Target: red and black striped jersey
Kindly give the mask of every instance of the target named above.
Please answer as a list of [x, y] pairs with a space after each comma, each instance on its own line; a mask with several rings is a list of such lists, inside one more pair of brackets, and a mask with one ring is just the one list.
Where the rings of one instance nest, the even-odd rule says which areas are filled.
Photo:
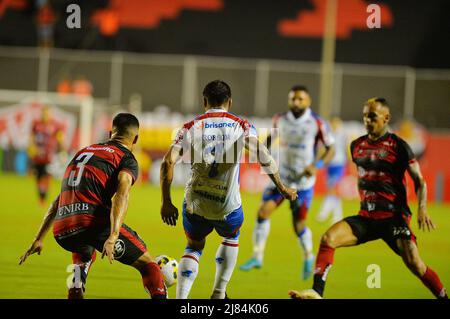
[[127, 171], [132, 177], [134, 183], [138, 175], [138, 164], [133, 154], [127, 148], [116, 142], [110, 141], [105, 143], [95, 144], [84, 148], [78, 151], [70, 162], [66, 169], [62, 182], [58, 208], [55, 218], [53, 229], [54, 235], [60, 237], [70, 235], [92, 226], [109, 225], [110, 219], [111, 199], [117, 189], [119, 171]]
[[30, 159], [36, 164], [49, 164], [52, 160], [54, 154], [57, 150], [58, 145], [57, 134], [61, 131], [61, 127], [54, 120], [50, 120], [44, 123], [42, 120], [37, 120], [32, 123], [32, 133], [33, 142], [36, 148], [36, 154]]
[[407, 203], [407, 196], [405, 184], [405, 171], [410, 163], [416, 160], [410, 147], [406, 142], [396, 135], [392, 133], [387, 133], [376, 141], [368, 139], [368, 134], [358, 138], [351, 143], [351, 154], [353, 162], [357, 165], [358, 175], [358, 188], [361, 201], [359, 215], [365, 216], [370, 218], [379, 219], [392, 217], [396, 214], [401, 214], [412, 215]]

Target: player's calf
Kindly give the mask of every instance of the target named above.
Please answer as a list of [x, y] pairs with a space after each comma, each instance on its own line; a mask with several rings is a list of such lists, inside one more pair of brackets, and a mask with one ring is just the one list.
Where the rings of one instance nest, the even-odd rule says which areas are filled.
[[144, 254], [134, 263], [131, 265], [139, 271], [142, 277], [142, 281], [145, 289], [150, 295], [152, 299], [167, 299], [167, 289], [164, 283], [164, 278], [159, 266], [150, 255]]

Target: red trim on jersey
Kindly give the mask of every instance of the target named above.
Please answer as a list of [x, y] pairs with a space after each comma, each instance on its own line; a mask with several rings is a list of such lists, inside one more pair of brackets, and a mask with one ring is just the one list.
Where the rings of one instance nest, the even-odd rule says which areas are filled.
[[72, 216], [59, 220], [55, 220], [53, 227], [53, 234], [56, 236], [76, 228], [86, 228], [92, 225], [95, 217], [91, 214], [80, 214]]
[[313, 116], [317, 124], [318, 128], [318, 134], [316, 136], [316, 141], [321, 140], [323, 144], [325, 144], [324, 139], [323, 133], [321, 128], [322, 122], [322, 120], [320, 118]]
[[128, 231], [126, 228], [122, 227], [121, 226], [120, 233], [121, 234], [129, 240], [144, 253], [148, 250], [146, 248], [142, 243], [142, 242], [135, 237], [135, 235]]
[[364, 217], [377, 220], [379, 219], [383, 219], [393, 217], [395, 214], [393, 212], [379, 211], [374, 211], [369, 213], [367, 210], [360, 210], [359, 213], [359, 215]]
[[184, 255], [180, 258], [189, 258], [195, 260], [198, 264], [199, 262], [199, 260], [193, 256], [191, 255]]

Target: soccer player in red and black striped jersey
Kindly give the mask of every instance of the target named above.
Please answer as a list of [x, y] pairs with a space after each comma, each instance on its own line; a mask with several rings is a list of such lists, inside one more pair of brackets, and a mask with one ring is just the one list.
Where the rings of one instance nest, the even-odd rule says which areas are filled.
[[50, 182], [50, 176], [48, 170], [48, 166], [52, 161], [55, 153], [62, 150], [62, 130], [55, 120], [51, 118], [49, 106], [42, 107], [41, 118], [32, 123], [30, 142], [28, 151], [36, 179], [39, 197], [39, 201], [41, 205], [45, 205]]
[[53, 234], [59, 245], [72, 253], [72, 257], [75, 267], [73, 284], [69, 288], [68, 299], [78, 299], [83, 297], [88, 272], [90, 267], [95, 260], [97, 250], [102, 252], [102, 259], [105, 255], [111, 263], [115, 260], [134, 267], [141, 273], [144, 286], [153, 299], [164, 299], [168, 296], [162, 274], [158, 265], [153, 257], [149, 255], [145, 244], [136, 232], [123, 223], [128, 204], [129, 192], [138, 175], [138, 164], [132, 153], [132, 149], [138, 138], [139, 122], [134, 115], [127, 113], [119, 113], [113, 120], [110, 140], [105, 143], [95, 144], [84, 148], [77, 152], [66, 169], [63, 180], [60, 193], [48, 210], [40, 227], [35, 239], [27, 251], [20, 259], [21, 265], [30, 254], [42, 252], [44, 237], [53, 223]]
[[368, 134], [353, 141], [351, 145], [351, 156], [358, 169], [358, 185], [361, 201], [360, 210], [358, 215], [345, 218], [331, 226], [322, 237], [316, 264], [313, 289], [300, 292], [294, 291], [288, 292], [293, 299], [322, 299], [326, 278], [333, 263], [335, 248], [352, 246], [379, 239], [383, 239], [392, 250], [401, 257], [406, 265], [437, 298], [448, 298], [446, 291], [437, 274], [428, 266], [424, 263], [419, 254], [415, 236], [410, 227], [411, 212], [408, 206], [405, 185], [405, 171], [408, 171], [414, 182], [418, 200], [418, 223], [419, 229], [430, 230], [435, 228], [426, 208], [427, 188], [418, 163], [408, 144], [396, 135], [387, 131], [390, 115], [388, 104], [384, 98], [372, 98], [365, 103], [363, 111], [363, 120]]

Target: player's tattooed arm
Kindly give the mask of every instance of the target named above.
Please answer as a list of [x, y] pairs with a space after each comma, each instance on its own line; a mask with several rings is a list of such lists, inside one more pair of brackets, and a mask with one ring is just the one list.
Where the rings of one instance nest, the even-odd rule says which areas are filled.
[[427, 211], [427, 186], [424, 178], [421, 172], [419, 163], [415, 159], [408, 164], [407, 170], [414, 182], [415, 189], [418, 200], [418, 222], [419, 228], [424, 230], [427, 228], [429, 231], [436, 228], [432, 221]]
[[60, 195], [58, 195], [49, 207], [46, 213], [35, 237], [32, 243], [25, 253], [21, 256], [19, 261], [19, 265], [25, 261], [29, 255], [36, 253], [40, 254], [43, 248], [43, 240], [48, 231], [53, 223], [55, 217], [57, 212], [58, 208], [59, 199]]
[[105, 241], [102, 253], [102, 259], [106, 254], [111, 264], [114, 259], [114, 246], [119, 236], [120, 232], [126, 213], [128, 207], [129, 193], [133, 182], [133, 178], [129, 172], [125, 171], [121, 171], [118, 175], [118, 183], [117, 190], [113, 196], [111, 200], [110, 226], [110, 235], [106, 241]]
[[245, 148], [252, 154], [256, 154], [258, 162], [259, 162], [262, 168], [273, 182], [285, 198], [291, 201], [295, 200], [297, 197], [297, 191], [294, 189], [286, 187], [282, 182], [278, 171], [278, 167], [275, 161], [264, 144], [260, 143], [256, 137], [251, 136], [245, 139]]
[[176, 146], [172, 146], [166, 154], [161, 165], [160, 174], [160, 184], [162, 192], [162, 202], [161, 211], [160, 211], [163, 222], [169, 225], [175, 226], [178, 218], [178, 210], [173, 204], [171, 198], [171, 194], [170, 190], [173, 179], [174, 166], [178, 160], [182, 155], [182, 148]]

